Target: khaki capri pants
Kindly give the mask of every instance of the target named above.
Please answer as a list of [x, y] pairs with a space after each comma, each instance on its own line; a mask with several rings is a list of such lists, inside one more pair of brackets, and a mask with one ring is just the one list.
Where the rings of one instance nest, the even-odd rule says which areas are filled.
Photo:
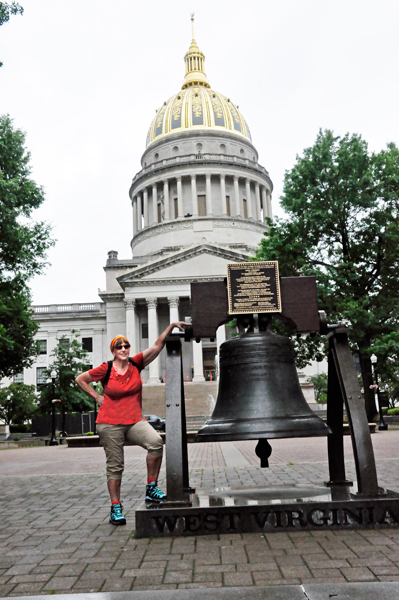
[[96, 428], [100, 439], [100, 445], [104, 447], [106, 458], [106, 468], [107, 480], [112, 479], [121, 480], [124, 469], [124, 442], [128, 440], [131, 444], [140, 446], [146, 449], [148, 453], [155, 457], [163, 456], [163, 441], [161, 437], [147, 421], [143, 420], [131, 425], [97, 424]]

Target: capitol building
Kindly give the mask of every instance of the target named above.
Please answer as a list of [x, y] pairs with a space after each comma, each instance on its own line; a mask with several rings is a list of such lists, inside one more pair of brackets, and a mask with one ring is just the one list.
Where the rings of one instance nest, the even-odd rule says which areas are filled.
[[[131, 356], [153, 343], [169, 322], [190, 317], [190, 282], [195, 281], [220, 281], [226, 277], [228, 263], [246, 261], [255, 251], [267, 228], [264, 217], [272, 217], [272, 182], [266, 169], [258, 163], [258, 153], [252, 142], [250, 130], [246, 120], [230, 97], [214, 90], [206, 76], [204, 55], [196, 43], [193, 29], [192, 42], [184, 58], [185, 73], [182, 85], [172, 97], [162, 102], [149, 127], [140, 170], [135, 174], [129, 191], [132, 220], [131, 257], [120, 258], [116, 249], [107, 253], [105, 287], [99, 291], [99, 301], [89, 304], [34, 306], [34, 317], [41, 326], [37, 336], [41, 350], [33, 366], [17, 377], [28, 384], [39, 384], [45, 381], [45, 370], [51, 362], [51, 354], [61, 336], [71, 337], [73, 330], [77, 330], [94, 366], [110, 358], [109, 341], [118, 334], [126, 335], [132, 345]], [[215, 377], [215, 357], [226, 336], [225, 325], [218, 329], [216, 338], [183, 343], [184, 380], [199, 382]], [[145, 384], [158, 385], [165, 375], [165, 357], [163, 353], [141, 373]]]

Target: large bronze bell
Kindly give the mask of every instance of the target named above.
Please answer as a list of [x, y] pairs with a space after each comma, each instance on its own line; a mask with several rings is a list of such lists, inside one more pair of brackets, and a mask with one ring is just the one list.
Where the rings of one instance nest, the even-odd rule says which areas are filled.
[[249, 439], [324, 436], [330, 433], [329, 427], [317, 416], [312, 412], [303, 395], [297, 375], [293, 345], [288, 338], [267, 331], [258, 333], [248, 333], [223, 343], [220, 348], [219, 377], [219, 391], [215, 408], [211, 417], [198, 432], [195, 441], [200, 442], [244, 440]]

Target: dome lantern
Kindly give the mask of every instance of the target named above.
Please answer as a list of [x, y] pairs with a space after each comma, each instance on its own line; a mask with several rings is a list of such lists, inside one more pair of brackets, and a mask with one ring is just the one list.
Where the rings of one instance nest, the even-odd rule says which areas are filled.
[[182, 88], [183, 89], [187, 88], [191, 84], [196, 83], [196, 84], [200, 83], [206, 87], [210, 88], [204, 69], [205, 56], [199, 48], [196, 42], [194, 34], [194, 13], [191, 13], [192, 29], [192, 41], [189, 49], [185, 56], [186, 73]]

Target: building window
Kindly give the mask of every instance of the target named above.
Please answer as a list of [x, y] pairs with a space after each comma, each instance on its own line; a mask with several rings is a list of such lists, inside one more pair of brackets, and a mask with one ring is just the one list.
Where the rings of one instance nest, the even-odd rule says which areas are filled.
[[42, 355], [46, 355], [47, 353], [47, 340], [38, 340], [39, 354]]
[[46, 384], [47, 382], [46, 367], [37, 367], [36, 370], [36, 385], [37, 389], [41, 386]]
[[23, 384], [24, 382], [24, 375], [23, 371], [17, 374], [13, 377], [13, 383], [19, 384]]
[[177, 219], [178, 217], [178, 198], [174, 198], [174, 218]]
[[86, 338], [82, 338], [82, 349], [88, 352], [92, 352], [93, 350], [93, 339], [92, 337], [88, 337]]
[[159, 202], [157, 205], [157, 215], [158, 223], [161, 223], [162, 220], [161, 205]]
[[148, 339], [148, 323], [143, 323], [142, 326], [142, 339]]
[[243, 208], [244, 218], [248, 218], [247, 203], [247, 201], [244, 197], [243, 202]]
[[227, 215], [230, 216], [231, 216], [230, 200], [230, 196], [226, 196], [226, 205]]
[[58, 340], [58, 341], [60, 348], [67, 350], [69, 349], [70, 342], [69, 339], [65, 338], [62, 338]]
[[198, 198], [198, 215], [201, 216], [206, 216], [206, 195], [198, 195], [197, 200]]

